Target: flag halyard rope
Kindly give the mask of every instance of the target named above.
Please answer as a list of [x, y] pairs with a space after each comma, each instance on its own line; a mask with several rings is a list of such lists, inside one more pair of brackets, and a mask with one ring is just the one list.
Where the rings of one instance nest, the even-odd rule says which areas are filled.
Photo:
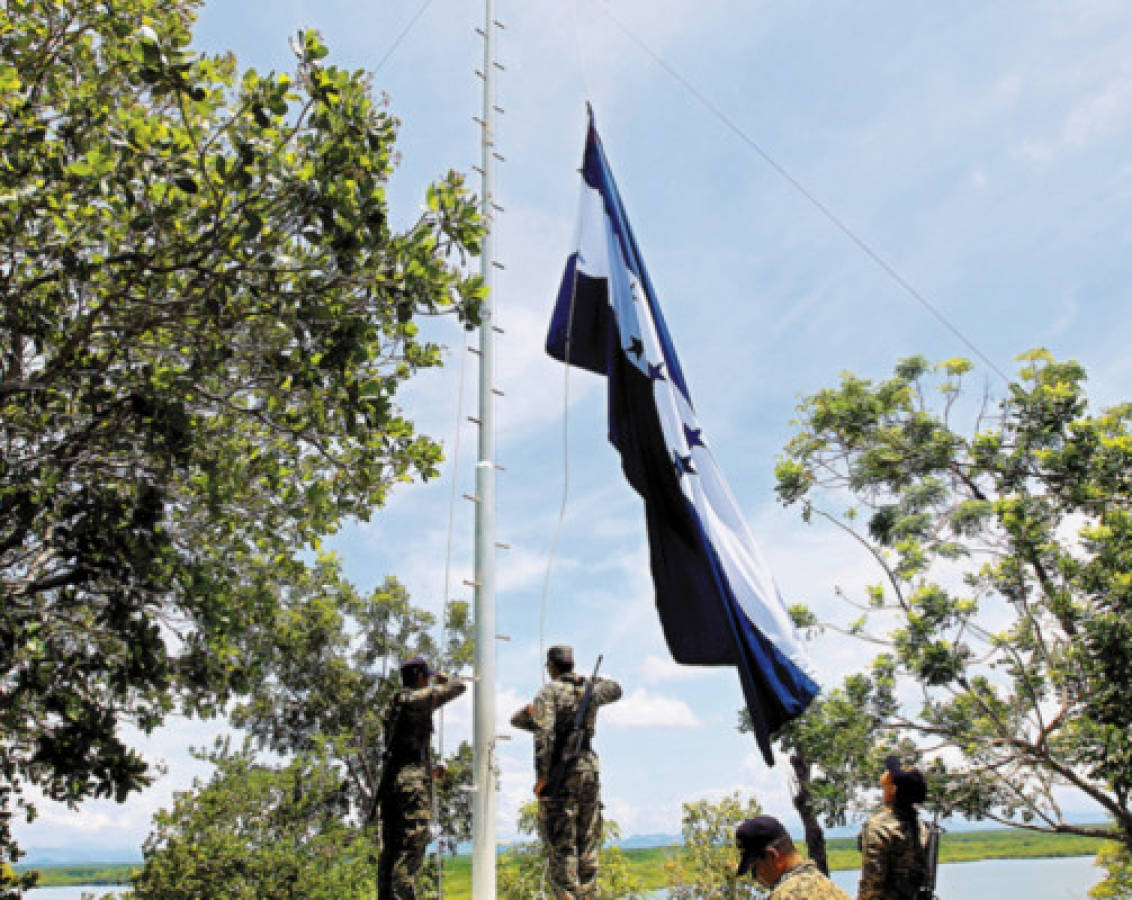
[[425, 0], [394, 40], [372, 71], [375, 75], [391, 57], [412, 29], [432, 4], [435, 0]]
[[549, 586], [558, 545], [567, 510], [569, 491], [569, 399], [571, 338], [578, 278], [577, 267], [575, 262], [567, 324], [564, 359], [562, 437], [563, 467], [561, 502], [548, 555], [540, 601], [539, 640], [539, 656], [543, 683], [546, 681], [546, 671], [541, 666], [541, 662], [546, 656], [545, 639]]
[[901, 289], [918, 303], [1007, 384], [1011, 381], [996, 364], [901, 273], [857, 234], [836, 214], [741, 128], [717, 105], [656, 51], [639, 37], [613, 13], [607, 0], [599, 6], [618, 29], [673, 78], [694, 98], [810, 203], [815, 209], [888, 275]]

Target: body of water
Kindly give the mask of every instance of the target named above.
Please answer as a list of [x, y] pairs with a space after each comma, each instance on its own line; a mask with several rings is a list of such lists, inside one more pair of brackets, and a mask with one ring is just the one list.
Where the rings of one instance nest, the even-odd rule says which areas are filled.
[[[1104, 871], [1094, 865], [1094, 856], [1014, 860], [985, 860], [980, 862], [943, 864], [938, 867], [937, 894], [941, 900], [1037, 900], [1088, 900], [1087, 891], [1102, 879]], [[858, 869], [833, 872], [833, 880], [852, 897], [856, 897], [859, 875]], [[668, 895], [662, 891], [653, 895], [660, 900]]]
[[[1027, 900], [1087, 900], [1088, 890], [1103, 878], [1104, 870], [1094, 865], [1094, 856], [1057, 858], [993, 860], [966, 863], [951, 863], [938, 866], [937, 893], [941, 900], [1013, 900], [1018, 897]], [[833, 873], [833, 880], [852, 897], [856, 896], [860, 872], [847, 870]]]
[[[937, 892], [941, 900], [1013, 900], [1018, 897], [1027, 900], [1087, 900], [1087, 891], [1103, 878], [1103, 870], [1095, 866], [1093, 857], [1070, 857], [1017, 860], [988, 860], [977, 862], [944, 864], [939, 867]], [[84, 894], [100, 897], [105, 893], [127, 889], [110, 886], [76, 886], [36, 889], [26, 893], [27, 900], [81, 900]], [[833, 873], [833, 880], [855, 898], [859, 875], [857, 871], [846, 870]]]

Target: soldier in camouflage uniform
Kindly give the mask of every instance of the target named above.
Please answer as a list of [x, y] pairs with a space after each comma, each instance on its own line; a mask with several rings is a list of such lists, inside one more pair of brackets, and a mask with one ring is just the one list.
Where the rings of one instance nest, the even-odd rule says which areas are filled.
[[[386, 747], [381, 784], [378, 790], [378, 798], [381, 805], [382, 847], [379, 863], [379, 900], [416, 900], [414, 881], [429, 843], [429, 823], [431, 818], [432, 768], [431, 755], [432, 711], [465, 692], [465, 685], [442, 674], [432, 672], [424, 658], [416, 657], [401, 664], [401, 675], [403, 688], [394, 695], [386, 721]], [[430, 675], [435, 677], [435, 685], [429, 686]]]
[[812, 861], [803, 858], [797, 851], [791, 839], [779, 820], [770, 816], [757, 816], [742, 823], [736, 830], [736, 843], [742, 855], [737, 874], [739, 878], [749, 871], [756, 881], [770, 891], [768, 900], [850, 900], [849, 896], [818, 869]]
[[928, 864], [925, 850], [929, 837], [928, 827], [918, 820], [915, 806], [926, 798], [926, 785], [923, 775], [914, 768], [902, 769], [897, 756], [888, 756], [885, 761], [886, 770], [881, 778], [884, 807], [865, 822], [857, 842], [862, 853], [862, 866], [857, 900], [916, 900], [928, 879]]
[[557, 796], [545, 796], [548, 779], [574, 727], [574, 721], [588, 680], [574, 673], [573, 649], [567, 645], [554, 645], [547, 653], [547, 667], [551, 680], [538, 693], [533, 703], [515, 713], [511, 720], [512, 725], [534, 733], [534, 753], [536, 777], [535, 794], [539, 797], [541, 834], [550, 864], [550, 877], [557, 900], [578, 900], [597, 897], [597, 875], [602, 826], [598, 759], [591, 746], [598, 708], [619, 699], [623, 693], [620, 685], [611, 679], [597, 678], [584, 724], [583, 750], [568, 770]]

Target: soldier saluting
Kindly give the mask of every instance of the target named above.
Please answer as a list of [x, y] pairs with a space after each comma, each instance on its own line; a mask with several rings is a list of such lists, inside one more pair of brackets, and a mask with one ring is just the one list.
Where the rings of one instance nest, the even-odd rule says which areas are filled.
[[[381, 806], [382, 846], [379, 862], [379, 900], [416, 900], [414, 882], [429, 842], [432, 784], [431, 738], [433, 730], [432, 715], [434, 710], [464, 693], [467, 686], [443, 674], [433, 672], [424, 658], [414, 657], [402, 663], [400, 669], [403, 688], [395, 693], [386, 717], [385, 732], [386, 744], [381, 782], [377, 794]], [[430, 686], [430, 676], [437, 682]]]
[[598, 759], [591, 746], [599, 707], [622, 697], [622, 687], [613, 680], [594, 676], [588, 680], [574, 673], [573, 649], [567, 645], [554, 645], [547, 652], [547, 667], [551, 681], [540, 690], [532, 703], [516, 712], [510, 724], [534, 733], [535, 793], [539, 798], [542, 836], [550, 864], [550, 876], [557, 900], [577, 900], [596, 897], [598, 860], [602, 829]]

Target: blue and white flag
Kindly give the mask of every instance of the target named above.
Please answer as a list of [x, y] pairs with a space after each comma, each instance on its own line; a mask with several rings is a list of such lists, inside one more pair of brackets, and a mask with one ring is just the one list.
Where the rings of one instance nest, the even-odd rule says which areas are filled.
[[687, 665], [735, 665], [764, 759], [773, 766], [770, 738], [780, 726], [802, 713], [818, 691], [804, 651], [774, 581], [718, 467], [695, 414], [686, 382], [591, 116], [583, 161], [580, 211], [575, 251], [568, 259], [547, 338], [547, 351], [554, 358], [608, 377], [608, 439], [619, 451], [627, 480], [644, 499], [656, 602], [665, 638], [675, 661]]

